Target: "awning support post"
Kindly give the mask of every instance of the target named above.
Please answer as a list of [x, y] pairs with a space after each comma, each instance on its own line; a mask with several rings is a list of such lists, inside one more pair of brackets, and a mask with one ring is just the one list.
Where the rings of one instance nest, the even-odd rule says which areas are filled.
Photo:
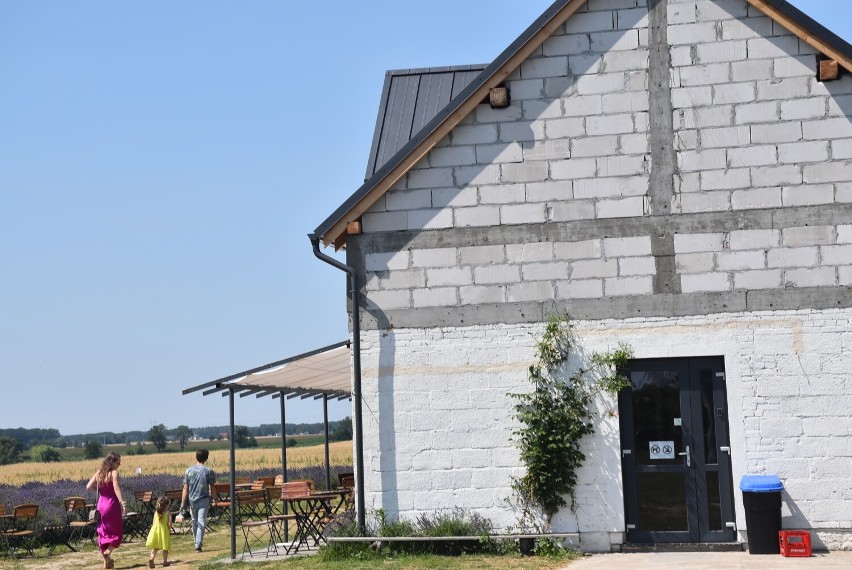
[[231, 557], [232, 561], [236, 559], [236, 536], [235, 532], [236, 528], [235, 511], [236, 501], [235, 486], [236, 482], [235, 469], [235, 444], [234, 440], [235, 434], [235, 419], [234, 388], [229, 388], [229, 431], [230, 473], [230, 492], [231, 496], [230, 521], [230, 543]]
[[329, 442], [329, 433], [328, 410], [328, 395], [324, 393], [323, 398], [324, 433], [325, 468], [326, 474], [326, 490], [331, 491], [330, 463]]

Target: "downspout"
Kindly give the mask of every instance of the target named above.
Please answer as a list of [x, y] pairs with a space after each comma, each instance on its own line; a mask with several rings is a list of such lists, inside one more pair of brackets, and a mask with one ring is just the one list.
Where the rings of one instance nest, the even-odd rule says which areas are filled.
[[360, 347], [360, 326], [359, 287], [357, 275], [354, 268], [344, 264], [320, 251], [319, 237], [311, 232], [308, 236], [312, 244], [314, 255], [319, 259], [347, 273], [350, 289], [352, 309], [353, 367], [353, 390], [352, 394], [354, 411], [353, 425], [355, 440], [356, 498], [357, 502], [356, 511], [358, 530], [362, 537], [365, 533], [365, 507], [363, 453], [362, 410]]

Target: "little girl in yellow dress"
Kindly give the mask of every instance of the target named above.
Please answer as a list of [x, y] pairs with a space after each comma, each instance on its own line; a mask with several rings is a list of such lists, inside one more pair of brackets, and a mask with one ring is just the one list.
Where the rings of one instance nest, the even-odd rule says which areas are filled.
[[160, 496], [157, 501], [152, 526], [147, 537], [146, 546], [152, 549], [148, 564], [149, 568], [155, 568], [155, 558], [158, 550], [163, 550], [163, 566], [166, 567], [170, 566], [168, 559], [169, 550], [171, 545], [171, 540], [170, 529], [172, 525], [169, 508], [171, 501], [165, 496]]

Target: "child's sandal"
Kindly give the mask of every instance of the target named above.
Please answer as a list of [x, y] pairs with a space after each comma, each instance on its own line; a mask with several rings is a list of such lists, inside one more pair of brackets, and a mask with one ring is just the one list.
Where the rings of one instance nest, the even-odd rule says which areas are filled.
[[164, 567], [167, 567], [171, 565], [171, 562], [169, 561], [165, 561], [163, 564]]
[[148, 563], [148, 567], [151, 568], [155, 568], [155, 564], [154, 559], [149, 559]]

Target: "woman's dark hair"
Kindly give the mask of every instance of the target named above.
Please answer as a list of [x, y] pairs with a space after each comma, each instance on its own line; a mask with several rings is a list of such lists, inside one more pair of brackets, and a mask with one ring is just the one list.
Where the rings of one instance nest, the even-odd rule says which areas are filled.
[[100, 483], [106, 483], [109, 472], [117, 469], [121, 459], [120, 454], [111, 451], [104, 459], [97, 473], [97, 481]]

